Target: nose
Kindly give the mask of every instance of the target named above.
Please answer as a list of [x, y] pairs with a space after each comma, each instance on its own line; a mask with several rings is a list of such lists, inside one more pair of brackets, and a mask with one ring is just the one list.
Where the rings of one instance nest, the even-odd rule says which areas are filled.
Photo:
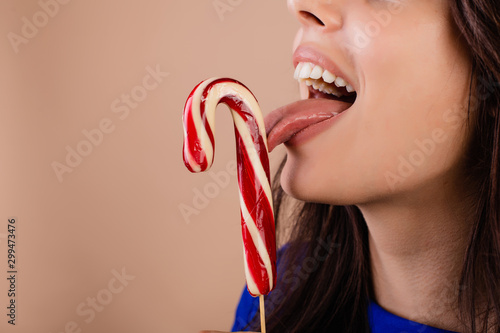
[[336, 30], [342, 27], [342, 17], [340, 9], [342, 0], [288, 0], [288, 8], [293, 13], [304, 28], [309, 29], [318, 29], [323, 31]]

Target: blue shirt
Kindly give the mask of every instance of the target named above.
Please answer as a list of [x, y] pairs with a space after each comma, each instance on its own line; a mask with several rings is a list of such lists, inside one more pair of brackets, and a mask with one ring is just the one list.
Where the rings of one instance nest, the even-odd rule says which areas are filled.
[[[369, 305], [368, 310], [369, 322], [372, 333], [455, 333], [450, 331], [440, 329], [418, 323], [395, 315], [385, 310], [374, 302], [372, 301]], [[247, 325], [258, 311], [259, 303], [259, 299], [256, 297], [251, 297], [246, 288], [243, 292], [238, 306], [236, 312], [235, 320], [231, 332], [244, 331]]]
[[[412, 321], [393, 314], [387, 311], [371, 300], [368, 309], [369, 324], [372, 333], [456, 333], [450, 331], [439, 329]], [[237, 308], [234, 323], [232, 328], [232, 332], [245, 331], [248, 324], [253, 318], [257, 312], [259, 307], [259, 298], [251, 296], [245, 287], [241, 296], [239, 304]], [[277, 252], [277, 265], [279, 265], [284, 253], [289, 245], [285, 245]], [[278, 268], [278, 277], [280, 272]]]

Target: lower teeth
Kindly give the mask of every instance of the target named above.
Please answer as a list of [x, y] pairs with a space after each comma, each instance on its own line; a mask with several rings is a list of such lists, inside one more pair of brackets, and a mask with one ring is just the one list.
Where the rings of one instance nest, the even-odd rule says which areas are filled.
[[332, 95], [337, 97], [341, 97], [344, 96], [342, 93], [337, 90], [337, 87], [332, 84], [328, 84], [322, 80], [320, 79], [315, 80], [311, 79], [299, 79], [300, 82], [305, 82], [307, 86], [311, 87], [316, 90], [322, 93]]

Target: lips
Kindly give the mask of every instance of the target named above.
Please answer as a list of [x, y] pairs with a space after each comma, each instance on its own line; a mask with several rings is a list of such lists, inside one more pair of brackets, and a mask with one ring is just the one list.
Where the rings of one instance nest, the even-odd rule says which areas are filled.
[[320, 126], [321, 124], [338, 117], [353, 104], [338, 100], [319, 98], [313, 99], [301, 100], [282, 107], [270, 113], [265, 120], [268, 139], [268, 148], [270, 152], [278, 145], [282, 143], [293, 141], [297, 143], [303, 139], [305, 140], [318, 134], [329, 128], [329, 126]]
[[313, 45], [308, 44], [299, 46], [294, 53], [293, 62], [296, 69], [295, 77], [304, 86], [309, 86], [308, 99], [299, 101], [282, 107], [270, 113], [265, 120], [268, 139], [268, 148], [270, 152], [278, 145], [284, 143], [288, 145], [298, 145], [326, 130], [348, 109], [353, 105], [357, 97], [356, 86], [348, 83], [355, 83], [339, 69], [340, 68], [334, 61], [317, 50]]

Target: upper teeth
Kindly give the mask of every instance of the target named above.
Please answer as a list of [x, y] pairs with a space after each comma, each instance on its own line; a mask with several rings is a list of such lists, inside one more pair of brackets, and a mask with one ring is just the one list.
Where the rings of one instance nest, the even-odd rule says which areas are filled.
[[304, 82], [309, 86], [313, 86], [313, 88], [322, 92], [339, 96], [343, 95], [341, 91], [334, 87], [344, 87], [349, 93], [354, 91], [353, 86], [340, 76], [336, 76], [327, 70], [323, 69], [321, 66], [306, 62], [301, 62], [297, 65], [294, 76], [300, 82], [306, 81]]

